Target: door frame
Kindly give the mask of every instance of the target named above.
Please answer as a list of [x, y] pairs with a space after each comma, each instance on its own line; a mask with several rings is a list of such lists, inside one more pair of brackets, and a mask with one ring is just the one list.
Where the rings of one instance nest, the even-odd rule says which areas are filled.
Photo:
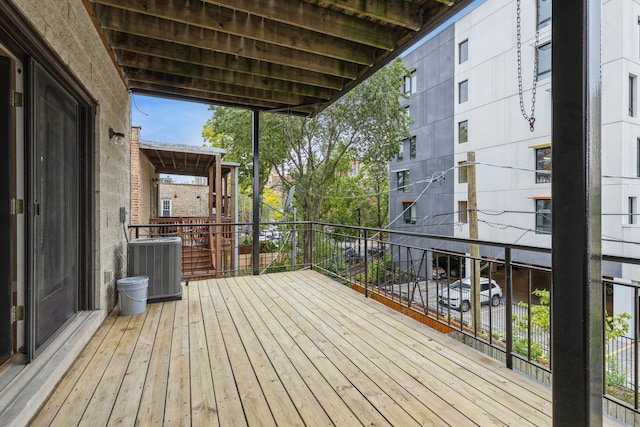
[[[68, 68], [60, 58], [52, 51], [27, 20], [8, 2], [0, 2], [0, 44], [25, 65], [32, 59], [37, 62], [79, 103], [80, 143], [79, 163], [80, 197], [80, 239], [79, 243], [80, 257], [77, 311], [92, 310], [99, 307], [98, 294], [96, 287], [95, 272], [96, 258], [95, 254], [96, 230], [96, 181], [95, 176], [96, 160], [95, 116], [98, 104], [81, 82], [68, 72]], [[32, 293], [35, 276], [31, 268], [32, 264], [31, 243], [33, 236], [30, 231], [33, 225], [30, 219], [31, 209], [27, 202], [33, 197], [30, 193], [31, 179], [28, 166], [30, 153], [26, 152], [33, 142], [31, 94], [29, 88], [32, 77], [26, 69], [23, 73], [24, 85], [24, 118], [21, 128], [16, 130], [24, 135], [25, 154], [18, 168], [24, 171], [25, 200], [24, 231], [25, 238], [23, 255], [25, 261], [23, 269], [25, 288], [25, 315], [27, 323], [25, 329], [25, 348], [31, 361], [39, 354], [33, 351], [33, 337], [31, 333], [33, 321]]]

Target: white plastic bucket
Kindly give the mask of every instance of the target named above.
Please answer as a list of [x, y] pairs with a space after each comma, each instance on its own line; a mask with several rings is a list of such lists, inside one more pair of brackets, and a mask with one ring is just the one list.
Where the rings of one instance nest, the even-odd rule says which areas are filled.
[[146, 310], [146, 306], [148, 291], [148, 276], [134, 276], [117, 280], [117, 289], [119, 294], [120, 310], [120, 314], [128, 316], [144, 312]]

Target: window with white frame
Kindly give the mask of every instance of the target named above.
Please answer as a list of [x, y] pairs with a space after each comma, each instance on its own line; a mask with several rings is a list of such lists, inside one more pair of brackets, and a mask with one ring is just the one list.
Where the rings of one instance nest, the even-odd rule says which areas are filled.
[[458, 48], [459, 60], [459, 64], [461, 64], [467, 61], [468, 59], [468, 40], [465, 40], [460, 43], [459, 44]]
[[468, 221], [468, 202], [466, 201], [458, 201], [458, 222], [461, 223], [467, 223]]
[[636, 117], [636, 89], [637, 91], [636, 84], [637, 80], [635, 75], [629, 75], [628, 92], [628, 109], [630, 117]]
[[636, 151], [636, 176], [639, 177], [640, 177], [640, 138], [637, 138]]
[[636, 224], [638, 223], [637, 214], [638, 216], [637, 205], [637, 197], [629, 197], [628, 200], [628, 206], [629, 212], [628, 223], [631, 225]]
[[161, 202], [161, 217], [171, 217], [172, 215], [172, 200], [170, 199], [162, 199]]
[[458, 131], [459, 143], [464, 143], [468, 142], [468, 121], [467, 120], [459, 122], [458, 127]]
[[535, 148], [536, 164], [536, 169], [535, 183], [551, 183], [551, 146]]
[[538, 75], [538, 80], [549, 78], [551, 75], [551, 54], [552, 50], [551, 47], [551, 43], [547, 43], [542, 45], [537, 48]]
[[543, 28], [551, 24], [552, 2], [551, 0], [538, 0], [538, 29]]
[[461, 183], [467, 183], [468, 181], [468, 175], [467, 162], [465, 161], [460, 161], [462, 162], [458, 162], [458, 182]]
[[396, 175], [397, 175], [397, 191], [400, 192], [406, 192], [408, 191], [409, 179], [409, 173], [408, 169], [403, 171], [398, 171]]
[[417, 90], [417, 70], [413, 69], [410, 73], [410, 74], [404, 77], [404, 85], [403, 90], [406, 95], [416, 94]]
[[406, 224], [416, 224], [416, 207], [414, 201], [402, 201], [403, 215], [403, 222]]
[[468, 101], [468, 80], [463, 80], [465, 81], [460, 82], [458, 86], [459, 94], [459, 103], [463, 103]]
[[535, 229], [536, 233], [543, 234], [550, 234], [552, 230], [552, 221], [551, 202], [551, 198], [545, 198], [541, 199], [535, 199], [535, 214], [536, 220]]

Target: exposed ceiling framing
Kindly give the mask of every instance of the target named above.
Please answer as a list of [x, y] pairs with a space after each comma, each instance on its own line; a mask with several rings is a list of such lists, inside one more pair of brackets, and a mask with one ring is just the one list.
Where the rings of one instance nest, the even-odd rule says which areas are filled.
[[332, 102], [470, 2], [441, 0], [173, 0], [84, 0], [122, 72], [123, 78], [132, 92], [261, 110], [284, 111], [296, 114], [313, 114]]

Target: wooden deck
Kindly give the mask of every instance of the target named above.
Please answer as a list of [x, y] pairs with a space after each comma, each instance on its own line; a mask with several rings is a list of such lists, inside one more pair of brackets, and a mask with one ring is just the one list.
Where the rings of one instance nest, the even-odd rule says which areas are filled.
[[516, 372], [510, 371], [491, 359], [423, 325], [317, 273], [306, 271], [191, 282], [183, 291], [183, 300], [148, 305], [145, 313], [131, 316], [109, 316], [33, 421], [32, 426], [175, 425], [211, 426], [272, 425], [368, 425], [439, 425], [499, 425], [538, 426], [551, 424], [551, 390]]

